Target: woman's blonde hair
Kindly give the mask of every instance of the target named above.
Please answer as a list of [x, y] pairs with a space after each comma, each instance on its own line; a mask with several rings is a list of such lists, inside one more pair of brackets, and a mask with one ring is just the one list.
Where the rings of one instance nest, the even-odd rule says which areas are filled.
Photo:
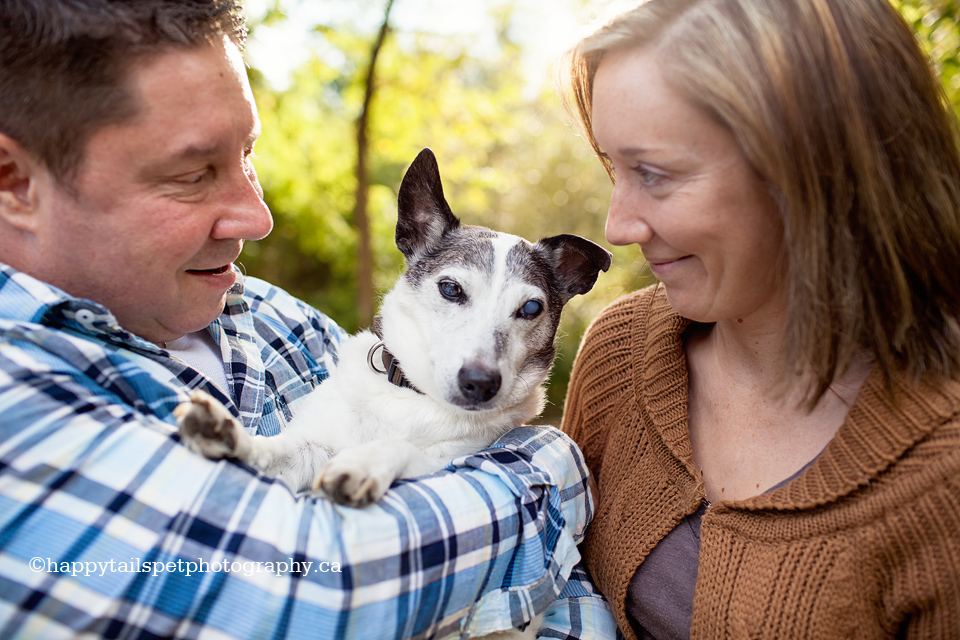
[[746, 157], [775, 195], [783, 220], [789, 294], [788, 355], [799, 371], [813, 377], [809, 401], [816, 402], [862, 350], [871, 352], [889, 384], [896, 371], [935, 382], [960, 377], [960, 141], [956, 119], [915, 36], [887, 0], [650, 0], [589, 36], [567, 55], [564, 96], [585, 136], [599, 154], [591, 123], [592, 82], [606, 52], [652, 47], [672, 85], [731, 129]]

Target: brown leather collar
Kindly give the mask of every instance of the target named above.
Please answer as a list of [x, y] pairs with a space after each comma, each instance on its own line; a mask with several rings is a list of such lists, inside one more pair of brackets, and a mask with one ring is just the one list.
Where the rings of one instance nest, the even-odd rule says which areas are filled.
[[[422, 395], [424, 393], [418, 389], [407, 379], [399, 365], [399, 361], [388, 351], [383, 342], [382, 331], [382, 317], [376, 316], [373, 320], [373, 331], [381, 341], [372, 346], [368, 353], [368, 363], [373, 371], [386, 375], [389, 382], [399, 387], [408, 388]], [[375, 365], [376, 355], [377, 350], [381, 352], [380, 361], [383, 367], [382, 369]]]

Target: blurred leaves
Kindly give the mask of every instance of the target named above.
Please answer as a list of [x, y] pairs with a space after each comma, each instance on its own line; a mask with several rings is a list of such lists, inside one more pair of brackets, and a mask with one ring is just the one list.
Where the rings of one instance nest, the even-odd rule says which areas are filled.
[[923, 48], [930, 57], [940, 78], [948, 100], [955, 112], [960, 113], [960, 2], [956, 0], [891, 0], [892, 4], [896, 7], [917, 35]]
[[[522, 69], [522, 48], [509, 37], [510, 4], [501, 4], [491, 12], [496, 24], [496, 54], [473, 56], [459, 38], [405, 31], [388, 38], [378, 62], [378, 90], [370, 115], [369, 210], [375, 269], [374, 283], [380, 294], [387, 290], [402, 270], [402, 258], [393, 241], [397, 190], [406, 168], [422, 147], [431, 147], [438, 157], [447, 201], [465, 223], [485, 225], [532, 239], [560, 233], [576, 233], [604, 244], [603, 225], [612, 186], [586, 143], [573, 132], [546, 78], [542, 92], [530, 91]], [[255, 163], [277, 226], [268, 239], [246, 245], [241, 260], [248, 274], [271, 280], [327, 313], [349, 331], [358, 329], [355, 264], [357, 239], [353, 226], [355, 139], [354, 125], [363, 101], [363, 73], [372, 33], [341, 21], [312, 27], [318, 43], [313, 57], [297, 69], [288, 88], [274, 89], [255, 68], [250, 73], [264, 127]], [[653, 282], [636, 247], [614, 248], [614, 264], [588, 295], [575, 297], [565, 310], [546, 421], [558, 422], [570, 368], [581, 336], [591, 319], [612, 299]], [[956, 0], [892, 0], [916, 31], [941, 74], [949, 100], [960, 110], [960, 65], [958, 61], [960, 8]], [[273, 0], [263, 23], [286, 20], [280, 1]], [[373, 2], [360, 3], [364, 12], [375, 11]], [[322, 4], [343, 5], [339, 0], [327, 0]]]

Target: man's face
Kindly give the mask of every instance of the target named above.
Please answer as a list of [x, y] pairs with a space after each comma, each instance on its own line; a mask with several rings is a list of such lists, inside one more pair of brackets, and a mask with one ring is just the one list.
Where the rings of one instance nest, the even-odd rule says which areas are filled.
[[222, 311], [227, 290], [235, 281], [232, 265], [246, 239], [258, 239], [268, 234], [273, 223], [250, 159], [261, 126], [239, 51], [230, 42], [184, 49], [171, 49], [138, 65], [132, 73], [131, 88], [139, 103], [139, 114], [128, 122], [99, 129], [89, 140], [82, 166], [70, 192], [46, 177], [40, 180], [40, 206], [31, 273], [77, 296], [95, 300], [110, 309], [124, 328], [153, 342], [169, 341], [209, 325]]

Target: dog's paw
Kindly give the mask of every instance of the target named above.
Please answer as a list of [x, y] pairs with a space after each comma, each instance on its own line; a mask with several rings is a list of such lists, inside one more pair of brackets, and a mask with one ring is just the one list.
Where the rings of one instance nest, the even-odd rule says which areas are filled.
[[195, 389], [190, 396], [190, 401], [177, 406], [174, 410], [182, 440], [194, 451], [210, 459], [218, 459], [236, 456], [242, 438], [246, 433], [238, 422], [221, 403], [205, 392]]
[[313, 489], [322, 491], [332, 500], [343, 505], [359, 508], [377, 502], [389, 488], [393, 480], [393, 475], [378, 468], [366, 461], [350, 454], [349, 450], [337, 456], [324, 466], [313, 483]]
[[536, 640], [539, 631], [543, 622], [544, 614], [540, 614], [530, 621], [523, 630], [517, 629], [512, 629], [496, 632], [482, 636], [479, 640]]

